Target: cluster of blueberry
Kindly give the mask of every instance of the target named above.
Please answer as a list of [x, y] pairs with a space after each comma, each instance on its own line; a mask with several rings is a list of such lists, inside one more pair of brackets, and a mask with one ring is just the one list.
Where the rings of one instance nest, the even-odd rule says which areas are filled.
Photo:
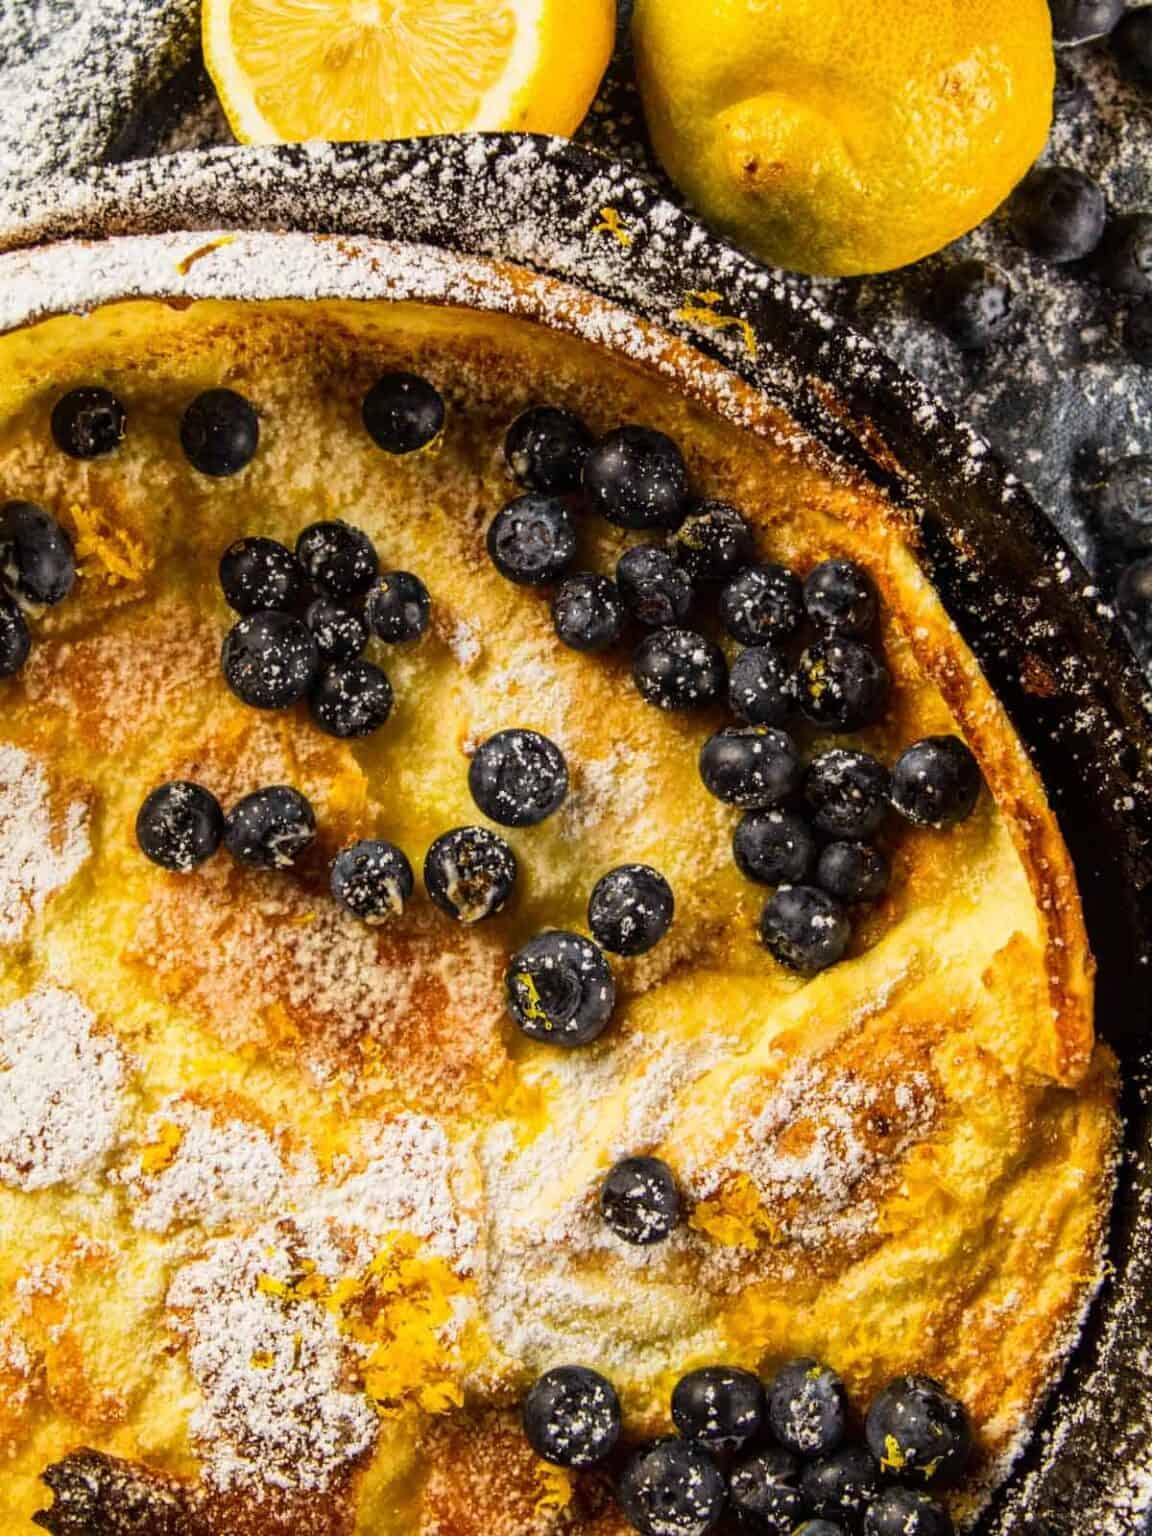
[[[671, 1396], [671, 1416], [678, 1435], [639, 1445], [614, 1471], [617, 1496], [624, 1514], [641, 1536], [706, 1536], [727, 1515], [737, 1529], [765, 1536], [952, 1536], [953, 1524], [946, 1506], [925, 1489], [956, 1483], [968, 1459], [972, 1438], [966, 1410], [937, 1381], [919, 1374], [896, 1377], [877, 1394], [864, 1420], [864, 1444], [851, 1443], [849, 1403], [840, 1376], [811, 1357], [785, 1363], [766, 1387], [753, 1372], [725, 1365], [696, 1368], [677, 1383]], [[613, 1463], [621, 1437], [622, 1417], [617, 1393], [607, 1378], [585, 1367], [563, 1366], [544, 1373], [527, 1393], [522, 1412], [524, 1432], [535, 1453], [552, 1464], [577, 1469]]]
[[72, 590], [76, 576], [76, 560], [71, 537], [50, 513], [30, 502], [12, 500], [0, 508], [0, 677], [12, 676], [23, 667], [32, 646], [27, 614], [61, 602]]

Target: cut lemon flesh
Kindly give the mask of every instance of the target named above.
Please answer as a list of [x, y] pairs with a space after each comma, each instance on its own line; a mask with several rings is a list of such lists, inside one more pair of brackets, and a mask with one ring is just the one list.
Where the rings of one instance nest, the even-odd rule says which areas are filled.
[[614, 5], [611, 0], [203, 0], [204, 57], [234, 132], [243, 142], [262, 143], [310, 140], [376, 140], [471, 130], [519, 129], [557, 133], [571, 133], [587, 110], [612, 50]]

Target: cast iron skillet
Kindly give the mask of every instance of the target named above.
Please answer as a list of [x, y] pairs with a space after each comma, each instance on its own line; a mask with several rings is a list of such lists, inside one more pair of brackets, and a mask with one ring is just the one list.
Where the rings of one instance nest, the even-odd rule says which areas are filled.
[[1152, 1504], [1152, 1119], [1139, 1090], [1152, 1054], [1152, 696], [1086, 576], [1046, 519], [980, 441], [868, 344], [716, 239], [624, 169], [560, 140], [494, 135], [363, 145], [214, 150], [122, 165], [44, 187], [38, 205], [10, 215], [0, 243], [9, 249], [79, 235], [231, 228], [361, 234], [505, 258], [581, 285], [682, 335], [781, 402], [832, 454], [852, 461], [917, 516], [922, 530], [923, 560], [945, 605], [984, 667], [1044, 776], [1077, 867], [1099, 973], [1098, 1025], [1125, 1066], [1127, 1137], [1111, 1240], [1112, 1271], [1058, 1392], [1053, 1394], [1029, 1449], [979, 1525], [984, 1536], [1094, 1536], [1143, 1530]]

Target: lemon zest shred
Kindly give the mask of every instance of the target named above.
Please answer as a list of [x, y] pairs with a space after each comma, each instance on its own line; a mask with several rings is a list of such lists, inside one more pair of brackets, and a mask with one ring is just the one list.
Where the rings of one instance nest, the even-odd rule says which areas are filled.
[[880, 1463], [882, 1469], [897, 1471], [902, 1470], [906, 1464], [906, 1459], [895, 1437], [890, 1434], [885, 1436], [885, 1447], [883, 1456]]
[[594, 233], [606, 233], [616, 240], [620, 246], [626, 249], [632, 245], [634, 237], [624, 224], [619, 210], [614, 207], [607, 206], [600, 209], [601, 221], [594, 228]]
[[140, 1155], [140, 1166], [143, 1173], [158, 1173], [171, 1164], [184, 1138], [185, 1130], [174, 1122], [166, 1121], [159, 1126], [155, 1141], [142, 1149]]
[[714, 306], [720, 302], [722, 295], [713, 291], [692, 291], [687, 294], [683, 307], [675, 312], [673, 318], [708, 329], [721, 330], [735, 329], [741, 331], [748, 356], [754, 361], [758, 357], [759, 346], [753, 327], [746, 317], [721, 313]]
[[528, 1005], [524, 1010], [524, 1018], [530, 1021], [541, 1021], [551, 1025], [549, 1017], [542, 1004], [537, 986], [531, 974], [526, 972], [519, 972], [512, 978], [521, 985], [528, 998]]
[[194, 250], [177, 263], [176, 271], [182, 276], [187, 276], [193, 266], [203, 258], [224, 247], [234, 243], [236, 236], [229, 234], [220, 237]]
[[141, 582], [154, 565], [155, 558], [142, 541], [122, 527], [117, 527], [97, 509], [74, 503], [70, 508], [70, 515], [76, 529], [75, 550], [81, 576], [106, 580], [110, 585]]
[[755, 1250], [777, 1238], [780, 1230], [765, 1211], [756, 1185], [748, 1175], [740, 1174], [731, 1180], [715, 1199], [698, 1202], [689, 1220], [690, 1227], [704, 1233], [723, 1246]]
[[275, 1364], [275, 1356], [273, 1352], [265, 1350], [259, 1350], [254, 1352], [250, 1358], [251, 1368], [263, 1370], [269, 1369]]
[[564, 1510], [572, 1503], [575, 1490], [571, 1474], [566, 1469], [538, 1459], [534, 1466], [534, 1475], [540, 1491], [534, 1506], [535, 1514], [545, 1514]]

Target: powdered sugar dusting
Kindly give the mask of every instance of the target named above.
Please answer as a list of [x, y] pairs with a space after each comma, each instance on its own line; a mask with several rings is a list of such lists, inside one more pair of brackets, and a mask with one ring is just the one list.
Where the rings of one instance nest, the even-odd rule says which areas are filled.
[[46, 768], [39, 760], [13, 744], [0, 745], [0, 942], [14, 942], [21, 937], [29, 921], [43, 909], [50, 896], [69, 882], [89, 857], [88, 806], [79, 800], [68, 805], [61, 816], [54, 812], [51, 781]]

